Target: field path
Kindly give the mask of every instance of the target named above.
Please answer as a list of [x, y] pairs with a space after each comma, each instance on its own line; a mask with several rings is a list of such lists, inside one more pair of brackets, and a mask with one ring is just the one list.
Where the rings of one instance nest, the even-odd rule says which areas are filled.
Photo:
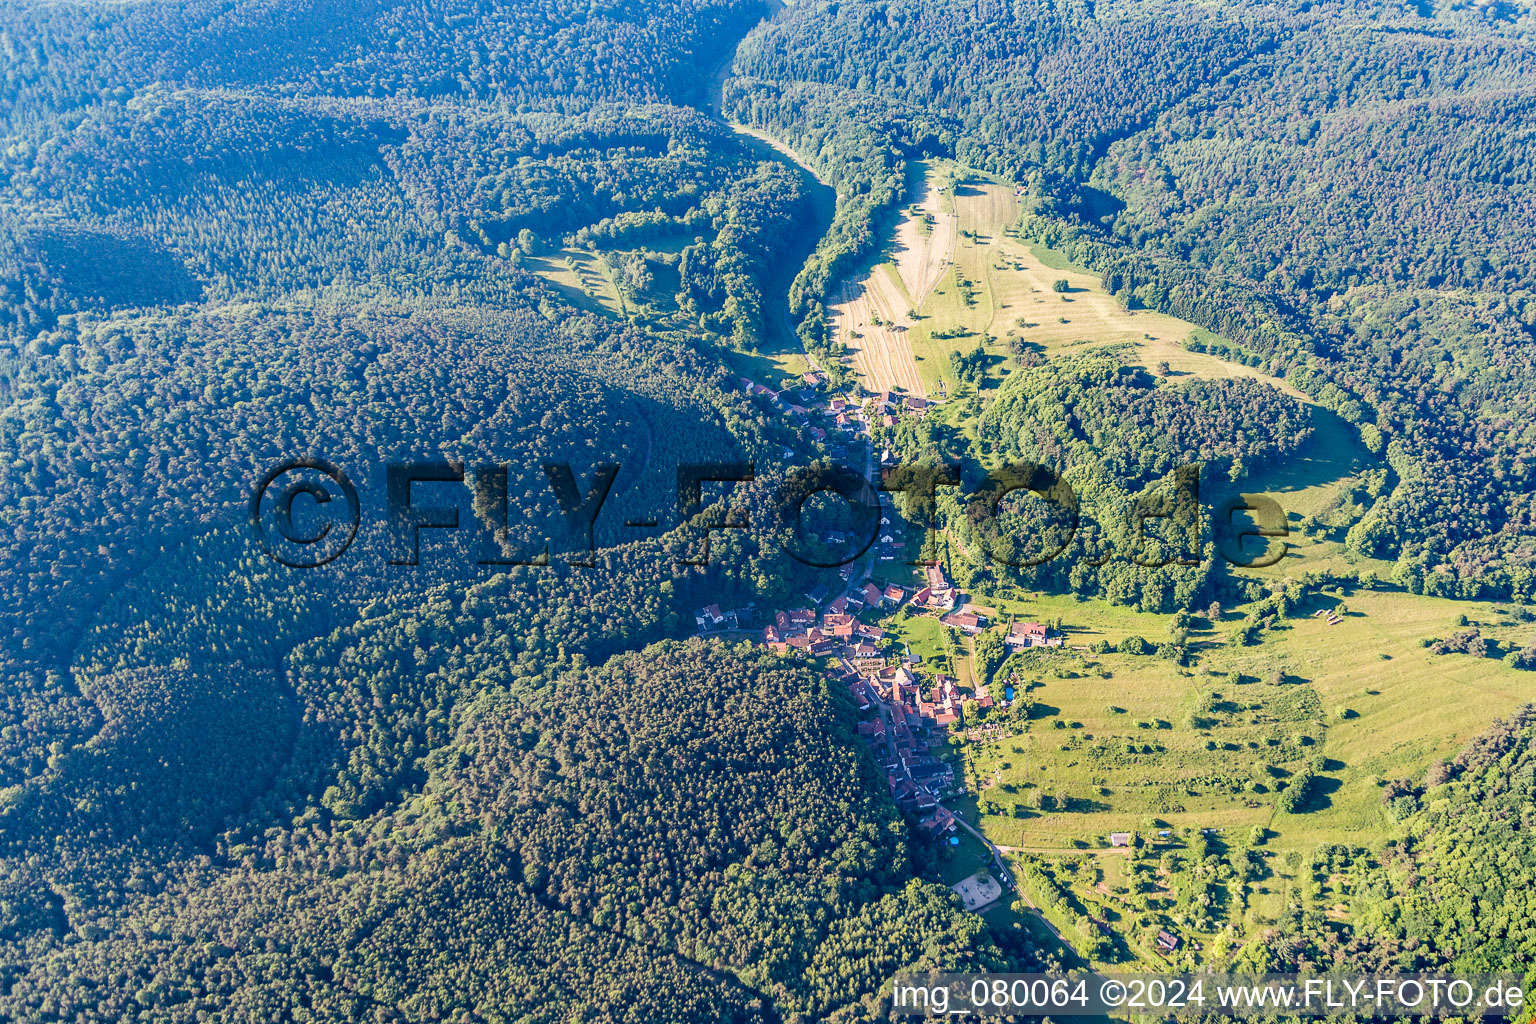
[[922, 304], [938, 284], [953, 257], [959, 230], [959, 214], [944, 208], [943, 198], [931, 175], [925, 178], [923, 198], [918, 208], [923, 217], [904, 216], [900, 219], [895, 234], [892, 255], [904, 287], [914, 306]]

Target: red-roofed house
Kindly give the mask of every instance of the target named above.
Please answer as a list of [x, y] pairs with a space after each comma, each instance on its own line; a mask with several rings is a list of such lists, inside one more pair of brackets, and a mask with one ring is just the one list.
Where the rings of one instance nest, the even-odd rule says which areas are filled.
[[724, 612], [718, 604], [711, 604], [701, 609], [694, 614], [699, 630], [714, 630], [736, 628], [737, 624], [737, 617], [735, 612]]
[[968, 612], [955, 612], [940, 620], [944, 625], [959, 629], [969, 634], [974, 634], [980, 632], [986, 623], [984, 617]]
[[919, 820], [919, 827], [932, 836], [938, 836], [944, 834], [954, 827], [955, 821], [952, 812], [940, 805], [930, 814]]
[[845, 614], [829, 614], [824, 617], [824, 626], [834, 637], [849, 638], [853, 636], [855, 628], [855, 621], [852, 617]]
[[1011, 625], [1009, 632], [1004, 639], [1005, 644], [1016, 649], [1033, 647], [1061, 646], [1063, 638], [1049, 627], [1039, 623], [1026, 623], [1016, 622]]

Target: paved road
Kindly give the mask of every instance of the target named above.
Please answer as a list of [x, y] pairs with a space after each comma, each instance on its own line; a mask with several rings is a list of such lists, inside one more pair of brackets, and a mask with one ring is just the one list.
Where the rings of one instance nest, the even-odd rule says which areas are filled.
[[[791, 163], [811, 181], [825, 189], [826, 185], [788, 149], [723, 117], [722, 104], [723, 85], [730, 72], [730, 58], [726, 58], [715, 70], [710, 91], [709, 113], [718, 121], [743, 138], [760, 145], [766, 144]], [[1065, 948], [1076, 952], [1059, 931], [1039, 910], [1025, 893], [1013, 883], [1001, 850], [955, 811], [950, 809], [957, 822], [987, 846], [1002, 879], [1012, 886], [1020, 898]], [[862, 574], [848, 582], [842, 593], [847, 595], [873, 576], [877, 560], [873, 552], [864, 556], [865, 566]], [[886, 727], [887, 757], [893, 757], [889, 710], [884, 700], [871, 691]], [[864, 477], [874, 483], [877, 469], [873, 438], [866, 438], [867, 444]], [[786, 332], [791, 339], [798, 340], [786, 300], [781, 313]], [[801, 349], [809, 365], [822, 373], [826, 371], [802, 345]]]
[[1003, 855], [1003, 851], [981, 832], [964, 819], [959, 813], [952, 810], [957, 823], [986, 845], [992, 856], [996, 869], [1015, 892], [1021, 901], [1032, 910], [1040, 921], [1064, 947], [1076, 954], [1075, 949], [1062, 933], [1047, 919], [1023, 889], [1014, 882]]

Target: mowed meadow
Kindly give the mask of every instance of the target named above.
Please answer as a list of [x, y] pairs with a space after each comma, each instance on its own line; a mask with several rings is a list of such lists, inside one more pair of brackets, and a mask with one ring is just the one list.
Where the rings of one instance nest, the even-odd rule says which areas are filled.
[[[1154, 656], [1078, 653], [1037, 659], [1036, 708], [1029, 734], [1002, 743], [978, 763], [984, 799], [999, 806], [984, 824], [999, 844], [1034, 849], [1069, 849], [1074, 841], [1102, 842], [1111, 831], [1144, 829], [1144, 819], [1155, 816], [1174, 828], [1267, 825], [1282, 836], [1276, 843], [1360, 842], [1382, 826], [1380, 784], [1419, 773], [1536, 693], [1536, 680], [1495, 660], [1432, 654], [1419, 641], [1454, 633], [1462, 616], [1512, 646], [1530, 642], [1536, 630], [1489, 605], [1418, 597], [1385, 591], [1352, 591], [1342, 599], [1347, 610], [1336, 627], [1305, 609], [1254, 646], [1239, 646], [1224, 623], [1196, 619], [1190, 636], [1200, 649], [1200, 664], [1187, 668]], [[1050, 618], [1064, 604], [1076, 605], [1059, 613], [1070, 644], [1118, 643], [1131, 634], [1156, 642], [1164, 638], [1169, 619], [1091, 602], [1020, 601], [1020, 613]], [[1292, 773], [1320, 755], [1330, 762], [1322, 792], [1302, 813], [1287, 815], [1274, 810], [1274, 766]]]
[[[1129, 350], [1127, 362], [1149, 370], [1165, 362], [1172, 377], [1258, 377], [1299, 398], [1291, 386], [1256, 369], [1183, 347], [1186, 340], [1221, 341], [1196, 325], [1154, 311], [1128, 309], [1103, 289], [1097, 275], [1067, 262], [1058, 252], [1025, 243], [1012, 235], [1021, 209], [1013, 187], [946, 160], [917, 163], [910, 192], [914, 199], [902, 208], [881, 252], [842, 284], [831, 312], [837, 340], [848, 348], [850, 363], [871, 391], [898, 390], [935, 397], [953, 394], [956, 384], [949, 367], [949, 354], [984, 345], [998, 367], [1007, 363], [1015, 337], [1049, 355], [1106, 349]], [[1068, 291], [1054, 290], [1064, 279]]]

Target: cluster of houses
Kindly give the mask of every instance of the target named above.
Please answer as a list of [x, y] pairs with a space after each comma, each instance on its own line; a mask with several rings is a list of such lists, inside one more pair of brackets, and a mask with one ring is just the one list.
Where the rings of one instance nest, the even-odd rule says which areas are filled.
[[881, 586], [873, 582], [868, 582], [833, 600], [818, 612], [817, 608], [826, 597], [826, 589], [821, 587], [807, 595], [810, 606], [779, 612], [762, 633], [763, 643], [780, 655], [795, 652], [810, 656], [833, 656], [852, 664], [884, 661], [879, 645], [885, 640], [886, 632], [878, 627], [858, 621], [857, 614], [867, 608], [884, 610], [899, 607], [907, 598], [906, 589], [895, 585]]
[[925, 585], [914, 594], [912, 601], [914, 605], [934, 610], [946, 610], [954, 608], [959, 599], [959, 594], [947, 577], [942, 566], [938, 564], [927, 565], [925, 572]]
[[[853, 565], [843, 568], [844, 591], [833, 599], [827, 586], [818, 585], [806, 594], [804, 606], [777, 611], [768, 620], [755, 616], [755, 606], [726, 610], [715, 603], [696, 610], [695, 619], [701, 634], [734, 631], [759, 634], [762, 643], [782, 656], [827, 658], [831, 676], [847, 687], [863, 711], [879, 710], [860, 724], [859, 731], [885, 770], [893, 800], [916, 820], [920, 829], [936, 838], [953, 832], [957, 820], [941, 801], [956, 787], [955, 769], [937, 754], [945, 749], [944, 735], [951, 726], [966, 724], [964, 702], [972, 700], [984, 711], [998, 703], [984, 684], [969, 693], [961, 691], [955, 680], [941, 673], [925, 683], [920, 675], [919, 660], [908, 651], [899, 658], [888, 647], [886, 630], [857, 617], [868, 610], [884, 613], [906, 606], [940, 616], [944, 624], [974, 635], [989, 627], [985, 615], [968, 605], [941, 565], [926, 566], [923, 582], [916, 589], [872, 581], [852, 582]], [[1005, 639], [1011, 647], [1058, 646], [1062, 638], [1048, 627], [1033, 623], [1013, 623]], [[901, 547], [892, 535], [882, 535], [877, 553], [889, 561]], [[862, 411], [835, 397], [827, 407], [836, 414], [862, 417]], [[877, 397], [871, 408], [890, 409], [894, 400], [890, 395]], [[927, 403], [908, 399], [905, 408], [922, 415]]]
[[920, 419], [926, 416], [930, 407], [928, 400], [921, 397], [900, 395], [887, 391], [875, 395], [869, 402], [869, 415], [871, 422], [877, 422], [886, 427], [895, 427], [904, 413]]
[[853, 436], [868, 435], [870, 424], [863, 408], [856, 400], [841, 396], [824, 397], [820, 389], [826, 382], [826, 375], [814, 371], [802, 374], [801, 385], [777, 391], [744, 377], [739, 380], [746, 394], [768, 400], [803, 426], [806, 436], [818, 442], [828, 442], [834, 431]]
[[[1030, 622], [1013, 622], [1004, 636], [1004, 644], [1011, 650], [1016, 651], [1032, 648], [1053, 648], [1062, 646], [1065, 638], [1061, 633], [1046, 624]], [[941, 623], [970, 635], [975, 635], [987, 629], [989, 624], [986, 616], [968, 605], [941, 618]]]
[[953, 612], [941, 618], [941, 622], [945, 625], [959, 630], [969, 635], [974, 635], [983, 631], [987, 626], [987, 617], [969, 608]]
[[954, 769], [933, 752], [943, 748], [942, 740], [930, 741], [962, 718], [962, 700], [975, 698], [983, 708], [992, 706], [994, 700], [984, 689], [966, 696], [950, 678], [939, 675], [930, 688], [923, 685], [918, 675], [917, 660], [909, 654], [893, 665], [886, 652], [887, 631], [856, 618], [865, 609], [891, 610], [900, 607], [914, 596], [901, 586], [866, 581], [827, 603], [822, 588], [807, 595], [808, 605], [777, 612], [761, 633], [764, 645], [784, 655], [829, 658], [831, 675], [848, 688], [863, 711], [879, 706], [880, 713], [859, 726], [859, 730], [885, 768], [893, 799], [916, 818], [920, 828], [938, 837], [954, 828], [954, 815], [940, 804], [940, 798], [955, 785]]
[[878, 394], [864, 402], [855, 397], [840, 395], [824, 396], [821, 390], [828, 380], [823, 373], [812, 371], [801, 375], [801, 385], [777, 391], [745, 377], [739, 378], [743, 390], [751, 396], [764, 398], [773, 403], [792, 418], [805, 424], [805, 434], [817, 442], [827, 442], [835, 431], [854, 436], [869, 436], [873, 425], [896, 426], [903, 414], [920, 418], [926, 416], [931, 406], [927, 399], [888, 392]]
[[[942, 805], [941, 798], [956, 786], [954, 768], [935, 754], [929, 743], [958, 714], [958, 691], [948, 707], [926, 700], [909, 664], [893, 668], [886, 667], [862, 674], [855, 671], [844, 677], [856, 699], [867, 707], [877, 699], [882, 705], [882, 714], [859, 725], [859, 732], [884, 768], [891, 795], [897, 805], [915, 817], [920, 829], [937, 838], [955, 828], [954, 815]], [[940, 698], [944, 683], [936, 685], [933, 697]]]

